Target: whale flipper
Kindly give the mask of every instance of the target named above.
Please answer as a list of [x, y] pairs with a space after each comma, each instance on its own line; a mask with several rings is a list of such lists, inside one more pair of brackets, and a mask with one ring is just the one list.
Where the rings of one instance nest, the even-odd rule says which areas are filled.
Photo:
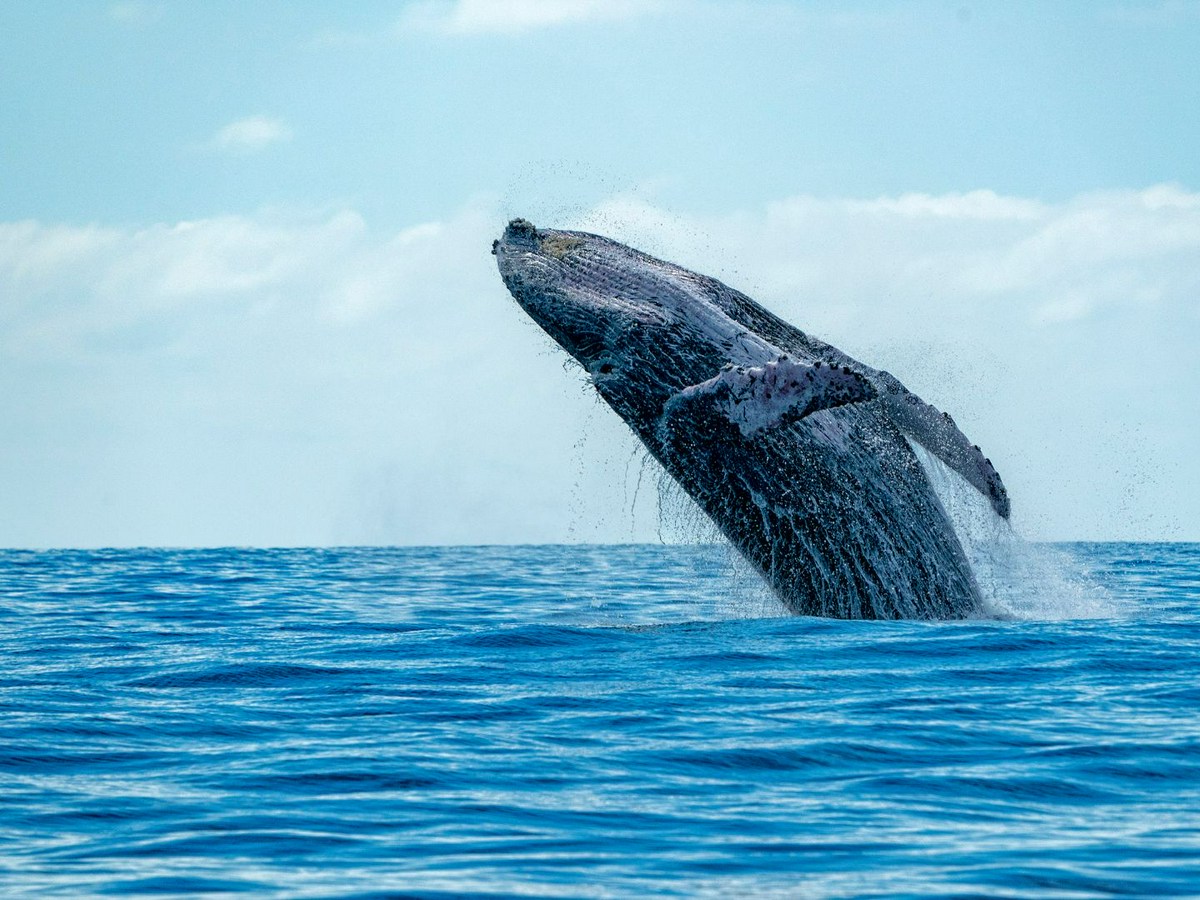
[[792, 422], [821, 410], [874, 399], [879, 393], [861, 374], [848, 370], [820, 364], [806, 365], [784, 356], [775, 361], [761, 366], [727, 366], [717, 376], [686, 388], [668, 401], [664, 408], [664, 418], [681, 404], [705, 403], [717, 407], [747, 438], [779, 424]]
[[894, 378], [888, 377], [900, 387], [899, 391], [889, 390], [882, 398], [881, 403], [890, 419], [909, 438], [923, 447], [964, 478], [987, 498], [998, 515], [1006, 519], [1010, 517], [1011, 508], [1007, 491], [996, 469], [977, 446], [972, 444], [957, 427], [949, 414], [941, 412], [901, 386]]
[[908, 390], [890, 373], [867, 366], [835, 347], [810, 335], [763, 308], [743, 294], [717, 282], [705, 282], [708, 299], [727, 315], [785, 352], [802, 359], [817, 359], [838, 370], [847, 367], [864, 375], [881, 396], [880, 405], [888, 417], [910, 439], [919, 444], [963, 477], [986, 497], [997, 514], [1006, 519], [1010, 517], [1011, 507], [1007, 491], [995, 467], [958, 429], [951, 419]]

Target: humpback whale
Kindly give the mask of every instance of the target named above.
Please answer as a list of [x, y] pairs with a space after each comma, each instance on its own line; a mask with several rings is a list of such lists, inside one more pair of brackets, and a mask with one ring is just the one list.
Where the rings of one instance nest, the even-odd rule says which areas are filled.
[[997, 516], [1008, 518], [1011, 504], [992, 462], [958, 430], [952, 418], [913, 395], [891, 374], [870, 367], [780, 319], [748, 297], [715, 280], [592, 233], [537, 228], [525, 219], [514, 219], [492, 247], [505, 286], [525, 312], [580, 364], [602, 399], [629, 425], [650, 453], [698, 504], [794, 614], [860, 619], [964, 618], [980, 611], [980, 590], [951, 522], [914, 451], [919, 444], [985, 496]]

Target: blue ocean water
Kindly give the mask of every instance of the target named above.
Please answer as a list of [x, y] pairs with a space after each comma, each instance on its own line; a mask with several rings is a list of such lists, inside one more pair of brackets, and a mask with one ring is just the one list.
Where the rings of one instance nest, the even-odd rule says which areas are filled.
[[1008, 617], [954, 623], [837, 621], [786, 617], [717, 546], [650, 546], [385, 549], [14, 551], [1, 552], [0, 886], [6, 896], [261, 896], [265, 897], [508, 896], [1160, 896], [1200, 893], [1200, 545], [1103, 544], [1047, 547], [1041, 571], [1071, 569]]

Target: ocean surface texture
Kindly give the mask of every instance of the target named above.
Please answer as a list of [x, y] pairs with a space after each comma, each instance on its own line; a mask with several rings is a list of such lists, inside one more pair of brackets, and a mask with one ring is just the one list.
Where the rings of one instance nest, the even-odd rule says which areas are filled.
[[1200, 545], [1105, 544], [1030, 548], [1021, 583], [995, 587], [997, 618], [951, 623], [837, 621], [789, 617], [717, 546], [258, 550], [0, 552], [3, 633], [0, 702], [0, 894], [74, 897], [96, 895], [317, 897], [566, 896], [1175, 896], [1200, 893]]

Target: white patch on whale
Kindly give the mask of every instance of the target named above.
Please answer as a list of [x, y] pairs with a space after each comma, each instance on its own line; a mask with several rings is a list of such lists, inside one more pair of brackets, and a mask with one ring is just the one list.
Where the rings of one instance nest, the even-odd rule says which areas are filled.
[[689, 387], [679, 394], [680, 400], [712, 395], [731, 422], [737, 425], [743, 436], [750, 437], [777, 423], [790, 413], [802, 416], [815, 411], [873, 398], [876, 393], [861, 375], [826, 366], [801, 364], [784, 356], [774, 362], [754, 367], [730, 366], [711, 379]]

